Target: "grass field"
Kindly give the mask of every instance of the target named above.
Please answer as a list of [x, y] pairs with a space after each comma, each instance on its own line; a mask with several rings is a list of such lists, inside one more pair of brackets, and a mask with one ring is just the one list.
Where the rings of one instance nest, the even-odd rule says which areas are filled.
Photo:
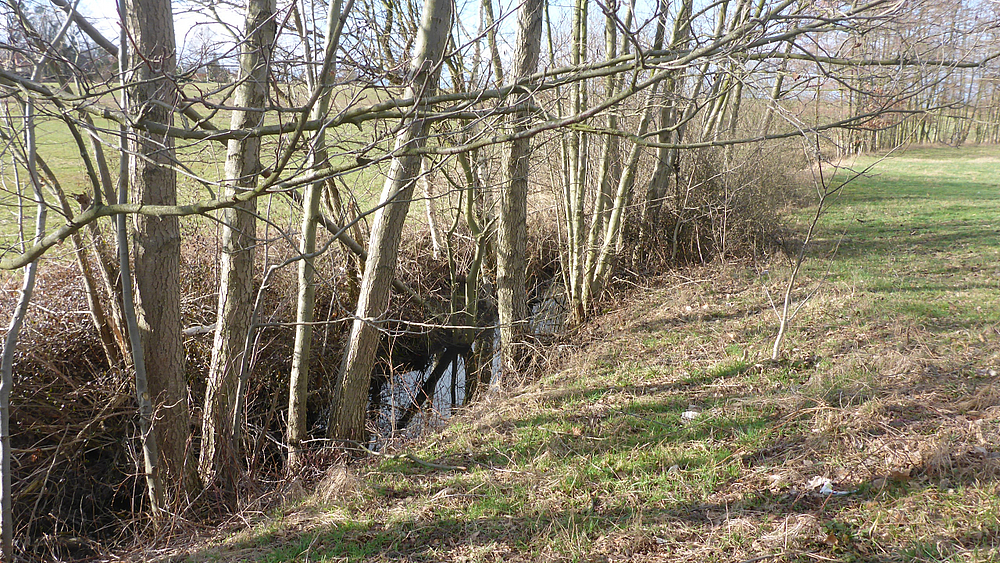
[[[186, 204], [221, 197], [225, 175], [226, 146], [219, 142], [176, 140], [177, 203]], [[91, 193], [93, 189], [77, 145], [65, 124], [50, 108], [42, 107], [36, 119], [37, 153], [55, 173], [61, 186], [68, 195]], [[359, 128], [351, 124], [328, 130], [326, 139], [332, 166], [355, 163], [353, 152], [371, 144], [369, 158], [380, 158], [391, 150], [392, 137], [369, 122]], [[369, 210], [377, 204], [389, 161], [380, 161], [341, 177], [342, 182], [352, 193], [343, 196], [356, 198], [360, 209]], [[0, 175], [0, 248], [16, 243], [18, 230], [16, 209], [21, 200], [16, 196], [15, 171], [6, 154]], [[95, 125], [101, 139], [113, 181], [118, 181], [117, 124], [98, 119]], [[333, 106], [342, 110], [351, 105], [365, 105], [377, 102], [389, 94], [372, 90], [355, 92], [342, 91], [337, 93]], [[263, 168], [273, 168], [286, 144], [274, 136], [262, 141], [260, 160]], [[296, 231], [298, 223], [297, 213], [286, 210], [288, 203], [285, 198], [277, 198], [269, 218], [280, 226], [294, 225], [289, 230]], [[224, 129], [230, 126], [231, 111], [227, 110], [210, 110], [199, 105], [195, 109], [212, 120], [215, 126]], [[308, 151], [304, 147], [295, 153], [281, 177], [287, 179], [300, 172], [307, 161]], [[185, 235], [203, 231], [205, 223], [201, 216], [184, 219]], [[24, 230], [29, 239], [33, 233], [34, 205], [28, 202]], [[25, 198], [30, 197], [26, 173], [20, 166], [17, 171]], [[187, 85], [189, 95], [216, 87], [203, 85]], [[7, 132], [19, 140], [22, 134], [20, 122], [15, 119], [17, 129]], [[59, 208], [53, 195], [46, 194], [50, 207]], [[275, 125], [279, 120], [270, 114], [264, 125]], [[263, 213], [271, 198], [263, 198], [259, 205]], [[176, 125], [193, 126], [190, 122], [177, 118]], [[280, 117], [286, 122], [296, 119], [296, 115]], [[111, 108], [117, 107], [115, 102], [108, 100], [104, 104]], [[50, 217], [49, 227], [59, 222]]]
[[[687, 271], [621, 293], [640, 297], [614, 302], [552, 360], [550, 374], [512, 397], [488, 399], [441, 433], [411, 447], [412, 454], [442, 467], [433, 469], [404, 458], [331, 468], [316, 489], [266, 514], [246, 515], [257, 524], [206, 540], [177, 542], [159, 552], [175, 561], [802, 561], [994, 561], [1000, 559], [1000, 306], [1000, 148], [911, 149], [882, 163], [835, 199], [810, 251], [796, 296], [813, 295], [793, 321], [781, 362], [766, 361], [776, 324], [767, 293], [776, 299], [789, 268], [779, 257], [766, 267], [723, 266]], [[793, 221], [804, 226], [811, 209], [791, 212]]]

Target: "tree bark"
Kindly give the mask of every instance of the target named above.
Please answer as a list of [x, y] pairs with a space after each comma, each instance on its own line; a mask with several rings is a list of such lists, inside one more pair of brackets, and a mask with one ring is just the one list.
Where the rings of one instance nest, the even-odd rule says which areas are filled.
[[[288, 451], [287, 468], [291, 473], [302, 464], [302, 441], [307, 437], [307, 399], [315, 299], [313, 256], [316, 252], [316, 229], [321, 216], [320, 207], [325, 181], [316, 181], [307, 186], [302, 202], [303, 210], [300, 250], [301, 256], [298, 273], [298, 291], [295, 340], [289, 386], [289, 402], [287, 436]], [[310, 113], [310, 119], [320, 119], [326, 115], [332, 94], [333, 85], [332, 78], [335, 73], [335, 57], [343, 25], [342, 0], [331, 0], [327, 16], [327, 29], [323, 66], [319, 74], [318, 92], [319, 96]], [[312, 140], [313, 153], [310, 158], [310, 165], [326, 161], [325, 131], [321, 129]], [[349, 12], [353, 0], [348, 0], [344, 13]]]
[[[256, 200], [252, 199], [223, 211], [218, 318], [207, 385], [202, 426], [202, 446], [199, 462], [199, 474], [206, 483], [218, 477], [223, 480], [223, 490], [231, 491], [235, 483], [240, 438], [239, 425], [240, 413], [233, 411], [237, 383], [242, 375], [244, 347], [252, 323], [253, 279], [256, 238]], [[245, 38], [241, 47], [240, 66], [240, 83], [236, 90], [234, 104], [238, 108], [264, 108], [268, 96], [268, 74], [277, 26], [274, 19], [276, 0], [246, 0]], [[256, 187], [261, 167], [259, 160], [260, 138], [250, 138], [229, 140], [225, 168], [227, 183], [224, 196], [229, 197]], [[230, 128], [237, 129], [256, 127], [263, 124], [264, 111], [237, 108], [232, 114]]]
[[[148, 368], [149, 389], [155, 410], [154, 430], [166, 472], [166, 482], [174, 484], [173, 496], [174, 508], [179, 508], [199, 489], [195, 465], [189, 462], [189, 428], [188, 393], [184, 371], [185, 361], [180, 310], [180, 244], [179, 221], [177, 217], [137, 215], [136, 220], [136, 236], [135, 275], [140, 329]], [[142, 115], [148, 120], [168, 126], [172, 124], [176, 94], [174, 84], [168, 77], [176, 67], [173, 21], [170, 0], [125, 0], [125, 23], [129, 36], [137, 51], [128, 81], [129, 99], [133, 101], [132, 110]], [[133, 128], [130, 140], [129, 178], [136, 191], [133, 199], [145, 205], [176, 205], [176, 174], [172, 167], [174, 160], [174, 140], [169, 137]]]
[[[530, 138], [524, 137], [511, 141], [504, 163], [505, 184], [500, 194], [497, 248], [497, 293], [501, 343], [501, 371], [508, 378], [522, 367], [524, 353], [520, 345], [527, 330], [528, 309], [526, 300], [527, 204], [527, 190], [529, 170]], [[514, 59], [513, 80], [520, 80], [534, 73], [538, 63], [542, 32], [543, 0], [526, 0], [520, 9], [517, 48]], [[521, 90], [515, 94], [522, 109], [513, 118], [512, 133], [527, 131], [530, 115], [526, 109], [530, 96], [530, 90]]]
[[[570, 316], [578, 322], [584, 317], [582, 297], [583, 273], [585, 259], [583, 255], [586, 197], [589, 157], [589, 135], [580, 130], [570, 130], [566, 156], [568, 162], [564, 167], [568, 169], [568, 184], [566, 190], [567, 235], [569, 247], [567, 253], [570, 311]], [[589, 0], [577, 0], [573, 10], [572, 26], [571, 65], [581, 65], [588, 59], [588, 14]], [[571, 115], [580, 115], [587, 107], [587, 81], [577, 80], [571, 86]]]
[[[394, 275], [402, 229], [420, 170], [422, 156], [411, 151], [425, 146], [429, 123], [424, 119], [415, 115], [398, 134], [395, 145], [396, 157], [392, 160], [380, 200], [380, 207], [374, 216], [356, 314], [334, 395], [332, 418], [330, 425], [331, 439], [364, 441], [366, 437], [365, 424], [369, 383], [380, 333], [378, 323], [384, 315], [388, 304], [389, 288]], [[406, 95], [413, 98], [431, 96], [436, 92], [442, 60], [451, 29], [453, 6], [452, 0], [425, 0], [422, 21], [411, 67], [412, 82]]]
[[[135, 395], [138, 408], [141, 444], [143, 455], [143, 468], [153, 521], [157, 522], [164, 508], [164, 492], [159, 449], [152, 429], [153, 407], [148, 386], [141, 335], [139, 330], [134, 299], [126, 216], [121, 214], [115, 216], [116, 245], [118, 257], [119, 286], [121, 290], [121, 313], [128, 339], [128, 348], [134, 370]], [[119, 126], [119, 172], [116, 201], [120, 204], [128, 203], [129, 195], [129, 173], [130, 159], [127, 152], [129, 129], [124, 125]], [[123, 25], [119, 35], [120, 41], [118, 75], [122, 84], [127, 83], [128, 64], [130, 48], [127, 40], [128, 31]], [[127, 88], [119, 92], [121, 109], [127, 113], [130, 106]], [[125, 0], [119, 0], [120, 13], [126, 13]]]

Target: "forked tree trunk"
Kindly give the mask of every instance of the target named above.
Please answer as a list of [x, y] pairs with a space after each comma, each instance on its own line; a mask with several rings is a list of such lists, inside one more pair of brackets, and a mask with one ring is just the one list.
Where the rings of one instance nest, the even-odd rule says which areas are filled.
[[[402, 230], [419, 172], [422, 155], [411, 152], [425, 145], [429, 123], [415, 115], [396, 137], [395, 150], [398, 154], [391, 162], [378, 209], [373, 218], [369, 246], [356, 314], [334, 395], [332, 418], [329, 425], [331, 438], [342, 440], [365, 441], [365, 423], [370, 377], [381, 332], [378, 324], [384, 317], [388, 303], [389, 289], [394, 276]], [[425, 0], [421, 25], [411, 67], [412, 81], [406, 97], [416, 98], [430, 96], [436, 92], [443, 56], [450, 33], [453, 11], [453, 0]]]
[[[511, 141], [505, 160], [506, 183], [500, 193], [497, 247], [497, 294], [501, 341], [502, 373], [508, 378], [521, 367], [523, 353], [519, 346], [527, 329], [528, 310], [526, 301], [527, 203], [527, 190], [529, 170], [530, 138], [525, 137]], [[514, 59], [513, 80], [520, 80], [532, 74], [537, 67], [541, 43], [543, 7], [542, 0], [526, 0], [520, 9], [517, 48]], [[521, 110], [515, 114], [511, 132], [516, 134], [527, 130], [530, 117], [527, 108], [530, 97], [530, 86], [515, 93]]]
[[[620, 139], [616, 136], [610, 135], [605, 138], [605, 146], [599, 173], [600, 188], [595, 202], [585, 249], [582, 251], [585, 255], [583, 278], [584, 282], [580, 288], [582, 301], [585, 311], [595, 297], [592, 292], [595, 288], [594, 277], [597, 266], [595, 262], [598, 256], [599, 238], [606, 231], [615, 205], [618, 182], [623, 172], [620, 156]], [[616, 2], [612, 2], [605, 14], [605, 55], [607, 60], [612, 60], [618, 56], [618, 18]], [[605, 79], [605, 97], [610, 97], [618, 93], [620, 78], [608, 75]], [[630, 32], [634, 0], [626, 4], [626, 15], [624, 20], [626, 40]], [[619, 130], [619, 116], [614, 110], [608, 112], [606, 122], [608, 130]], [[628, 54], [630, 45], [627, 40], [623, 44], [623, 53]]]
[[[184, 371], [185, 359], [180, 310], [180, 235], [178, 218], [137, 215], [136, 220], [136, 237], [135, 274], [139, 320], [146, 357], [150, 395], [156, 410], [154, 430], [166, 472], [165, 482], [174, 484], [174, 508], [180, 508], [199, 489], [195, 463], [189, 463], [189, 425], [188, 394]], [[177, 103], [174, 83], [167, 78], [176, 68], [173, 20], [170, 0], [126, 0], [124, 18], [129, 37], [137, 51], [128, 81], [129, 99], [133, 101], [135, 111], [142, 111], [147, 120], [167, 125], [173, 124], [171, 108]], [[133, 128], [129, 145], [131, 156], [129, 166], [130, 183], [137, 192], [132, 196], [144, 205], [176, 205], [176, 174], [174, 170], [174, 142], [172, 138]]]
[[[656, 152], [656, 164], [647, 186], [640, 223], [640, 248], [649, 248], [655, 241], [661, 225], [661, 216], [660, 211], [666, 198], [679, 151], [665, 146], [659, 146]], [[659, 110], [659, 125], [658, 142], [664, 145], [678, 142], [679, 138], [677, 129], [680, 125], [679, 99], [683, 89], [683, 74], [687, 69], [681, 68], [671, 73], [663, 85], [663, 104]], [[670, 48], [682, 51], [687, 49], [691, 34], [692, 0], [682, 0], [679, 5], [670, 42]], [[663, 34], [665, 30], [667, 12], [669, 7], [666, 0], [661, 0], [660, 8], [662, 12], [658, 25], [658, 34]]]
[[[206, 483], [218, 477], [223, 480], [223, 490], [231, 490], [235, 483], [240, 438], [239, 425], [240, 413], [233, 412], [237, 383], [242, 375], [244, 347], [252, 323], [253, 279], [256, 238], [256, 199], [251, 199], [222, 212], [222, 249], [217, 323], [207, 384], [202, 427], [202, 446], [199, 462], [199, 474]], [[240, 81], [235, 94], [234, 104], [237, 108], [264, 108], [268, 94], [268, 70], [276, 32], [275, 0], [247, 0], [245, 22], [245, 39], [241, 46], [240, 67]], [[224, 194], [227, 198], [255, 187], [261, 168], [259, 160], [260, 137], [229, 140], [225, 168], [227, 183]], [[231, 121], [232, 129], [252, 128], [263, 124], [264, 112], [247, 109], [233, 110]]]

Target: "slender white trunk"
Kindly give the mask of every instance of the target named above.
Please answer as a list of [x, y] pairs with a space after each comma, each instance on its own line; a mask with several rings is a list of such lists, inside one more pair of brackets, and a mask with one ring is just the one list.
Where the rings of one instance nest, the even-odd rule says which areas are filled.
[[434, 202], [433, 185], [430, 179], [430, 171], [427, 166], [429, 160], [423, 159], [421, 166], [420, 179], [423, 189], [423, 195], [425, 199], [425, 206], [426, 218], [431, 241], [433, 258], [439, 261], [441, 254], [441, 242], [438, 230]]
[[[2, 536], [2, 552], [4, 561], [14, 561], [12, 501], [12, 448], [10, 432], [10, 397], [13, 386], [13, 361], [21, 327], [26, 316], [34, 287], [38, 265], [37, 259], [25, 266], [23, 281], [16, 306], [6, 333], [0, 358], [0, 473], [0, 536]], [[36, 203], [35, 240], [36, 244], [44, 235], [47, 213], [47, 206], [35, 163], [35, 151], [34, 104], [29, 100], [24, 105], [25, 141], [29, 179], [33, 190], [33, 198]]]

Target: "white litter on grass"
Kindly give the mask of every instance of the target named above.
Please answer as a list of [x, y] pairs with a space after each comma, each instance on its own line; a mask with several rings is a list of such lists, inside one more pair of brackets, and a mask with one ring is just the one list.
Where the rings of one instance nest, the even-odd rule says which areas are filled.
[[684, 422], [689, 422], [695, 420], [701, 413], [696, 411], [688, 410], [681, 413], [681, 420]]
[[818, 490], [818, 493], [825, 495], [833, 495], [837, 496], [850, 494], [855, 491], [838, 491], [833, 488], [833, 483], [831, 479], [819, 476], [815, 476], [806, 483], [806, 488], [812, 490]]

